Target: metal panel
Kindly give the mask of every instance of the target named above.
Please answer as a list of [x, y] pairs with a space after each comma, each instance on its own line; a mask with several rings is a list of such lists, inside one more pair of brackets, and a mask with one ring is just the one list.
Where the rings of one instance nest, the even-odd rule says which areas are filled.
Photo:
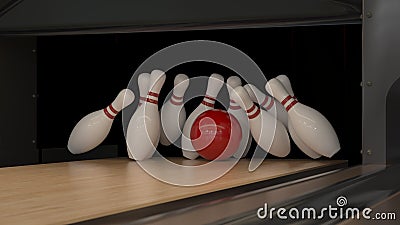
[[36, 148], [36, 87], [36, 55], [35, 51], [36, 45], [36, 38], [0, 38], [0, 100], [1, 104], [0, 123], [0, 166], [10, 166], [26, 164], [38, 163], [39, 154]]
[[208, 29], [236, 27], [275, 26], [284, 25], [315, 24], [360, 22], [361, 6], [361, 0], [342, 0], [338, 1], [330, 0], [259, 0], [237, 1], [222, 0], [216, 1], [212, 0], [194, 1], [181, 0], [165, 1], [156, 0], [138, 1], [116, 1], [103, 0], [67, 1], [37, 0], [33, 1], [25, 0], [0, 17], [0, 34], [39, 34], [69, 33], [124, 32], [156, 30]]
[[363, 163], [386, 163], [386, 97], [392, 84], [400, 76], [400, 65], [399, 61], [400, 55], [400, 15], [399, 11], [400, 7], [400, 1], [396, 0], [364, 0], [363, 26], [363, 148]]

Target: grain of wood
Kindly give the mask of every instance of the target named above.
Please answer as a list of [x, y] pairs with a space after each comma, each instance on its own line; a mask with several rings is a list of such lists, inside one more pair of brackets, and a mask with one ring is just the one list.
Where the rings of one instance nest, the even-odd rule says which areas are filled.
[[[140, 168], [137, 163], [125, 158], [94, 160], [58, 163], [4, 168], [0, 169], [0, 224], [23, 224], [28, 225], [63, 224], [77, 222], [145, 207], [239, 186], [270, 179], [312, 169], [343, 163], [345, 161], [333, 160], [265, 160], [261, 166], [254, 172], [247, 172], [249, 160], [241, 160], [232, 170], [216, 181], [203, 185], [191, 187], [183, 187], [171, 185], [154, 179]], [[193, 161], [176, 158], [172, 160], [184, 165], [191, 164], [200, 165], [205, 161]]]

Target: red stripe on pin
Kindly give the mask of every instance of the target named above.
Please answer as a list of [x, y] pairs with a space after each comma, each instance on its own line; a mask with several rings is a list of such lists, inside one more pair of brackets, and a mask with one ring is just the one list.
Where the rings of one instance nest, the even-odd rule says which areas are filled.
[[106, 116], [110, 119], [114, 119], [116, 117], [112, 115], [108, 112], [107, 108], [103, 108], [105, 109], [103, 111]]
[[158, 105], [156, 104], [158, 104], [158, 100], [154, 99], [147, 98], [146, 101], [150, 103]]
[[256, 107], [254, 103], [253, 103], [252, 107], [251, 107], [245, 111], [247, 112], [245, 113], [249, 113], [253, 111], [255, 107]]
[[257, 109], [255, 113], [251, 115], [248, 116], [249, 119], [253, 119], [259, 115], [260, 114], [260, 110], [257, 106]]
[[283, 105], [285, 105], [287, 102], [288, 101], [292, 98], [289, 94], [281, 103]]
[[206, 95], [205, 98], [210, 100], [215, 101], [216, 99], [210, 96]]
[[171, 104], [176, 105], [182, 105], [183, 103], [181, 101], [179, 102], [173, 100], [175, 99], [171, 98], [170, 100]]
[[294, 105], [298, 103], [298, 101], [297, 100], [293, 100], [286, 108], [286, 111], [289, 111]]
[[[152, 92], [148, 92], [148, 95], [156, 97], [159, 97], [159, 94], [157, 93]], [[147, 99], [148, 99], [148, 98], [147, 97]]]
[[175, 98], [177, 100], [182, 100], [183, 98], [184, 97], [179, 97], [173, 94], [172, 97], [173, 98]]
[[230, 104], [229, 109], [236, 110], [241, 109], [241, 107], [236, 105], [235, 107], [235, 105], [231, 105]]
[[266, 108], [266, 110], [269, 110], [273, 107], [274, 103], [273, 99], [272, 98], [269, 104]]
[[111, 111], [115, 114], [118, 114], [120, 112], [116, 110], [112, 105], [111, 103], [109, 106], [109, 107]]
[[203, 100], [202, 103], [202, 104], [207, 106], [210, 107], [214, 107], [214, 104], [212, 103], [207, 102]]
[[261, 104], [261, 106], [264, 106], [267, 102], [269, 98], [269, 96], [266, 96], [264, 100]]

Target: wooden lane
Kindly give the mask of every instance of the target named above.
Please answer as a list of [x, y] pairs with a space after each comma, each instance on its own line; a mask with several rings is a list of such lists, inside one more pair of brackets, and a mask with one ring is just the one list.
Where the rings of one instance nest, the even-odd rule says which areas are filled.
[[[242, 160], [230, 171], [219, 179], [208, 184], [192, 187], [182, 187], [172, 185], [156, 180], [141, 169], [136, 162], [123, 158], [116, 159], [93, 160], [4, 168], [0, 169], [0, 224], [61, 224], [77, 222], [136, 209], [186, 198], [261, 181], [305, 171], [344, 163], [346, 161], [332, 160], [290, 160], [286, 159], [272, 160], [266, 160], [255, 172], [247, 172], [249, 160]], [[192, 161], [180, 159], [172, 159], [182, 164], [201, 164], [205, 161]], [[152, 159], [156, 163], [156, 159]]]

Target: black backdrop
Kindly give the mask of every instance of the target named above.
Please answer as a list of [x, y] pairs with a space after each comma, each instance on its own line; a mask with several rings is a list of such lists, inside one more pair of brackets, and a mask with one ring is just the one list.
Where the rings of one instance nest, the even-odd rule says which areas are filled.
[[[343, 149], [333, 157], [339, 159], [349, 159], [351, 164], [361, 163], [361, 106], [362, 46], [361, 25], [341, 25], [339, 26], [329, 26], [253, 29], [238, 29], [195, 31], [184, 31], [124, 34], [83, 35], [63, 36], [46, 36], [38, 38], [38, 91], [40, 97], [38, 103], [38, 147], [41, 149], [65, 147], [70, 133], [75, 124], [86, 114], [105, 107], [112, 101], [120, 90], [126, 87], [134, 71], [145, 59], [161, 49], [173, 44], [190, 40], [210, 40], [222, 42], [240, 49], [255, 61], [268, 79], [281, 74], [287, 74], [291, 80], [296, 95], [303, 103], [320, 111], [333, 125], [339, 137]], [[185, 64], [176, 67], [167, 72], [167, 79], [160, 95], [161, 102], [173, 86], [174, 76], [178, 73], [186, 73], [189, 77], [200, 76], [208, 76], [216, 71], [227, 78], [235, 73], [230, 70], [215, 64], [198, 62]], [[122, 120], [120, 114], [115, 120], [109, 136], [103, 144], [118, 144], [120, 156], [126, 156], [126, 149], [122, 129]], [[162, 154], [180, 156], [179, 149], [172, 147], [159, 147]], [[187, 116], [198, 105], [201, 99], [197, 97], [186, 104]], [[292, 142], [292, 151], [288, 158], [306, 158]]]

